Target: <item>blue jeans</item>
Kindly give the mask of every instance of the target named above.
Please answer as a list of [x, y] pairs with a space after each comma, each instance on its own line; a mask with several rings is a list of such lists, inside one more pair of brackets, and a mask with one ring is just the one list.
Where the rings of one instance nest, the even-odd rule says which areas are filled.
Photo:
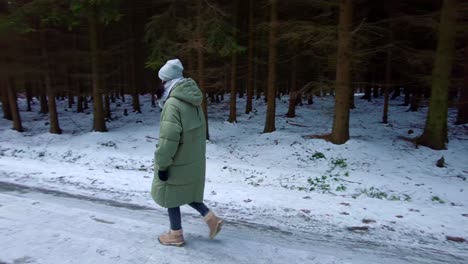
[[[173, 208], [168, 208], [168, 212], [170, 221], [170, 225], [172, 230], [179, 230], [182, 228], [181, 223], [181, 216], [180, 207], [175, 207]], [[194, 202], [189, 204], [187, 204], [199, 212], [203, 217], [207, 215], [209, 211], [208, 207], [203, 203], [198, 203]]]

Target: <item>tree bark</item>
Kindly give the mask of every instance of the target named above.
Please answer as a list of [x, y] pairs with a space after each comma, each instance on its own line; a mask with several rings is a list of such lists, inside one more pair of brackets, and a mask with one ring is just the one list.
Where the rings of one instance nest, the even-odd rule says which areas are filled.
[[275, 128], [276, 98], [276, 77], [277, 49], [276, 45], [277, 31], [277, 10], [278, 0], [270, 0], [270, 24], [269, 43], [268, 76], [267, 110], [266, 115], [266, 120], [264, 129], [264, 133], [268, 133], [273, 132], [277, 129]]
[[255, 38], [254, 33], [254, 0], [249, 0], [249, 22], [248, 37], [249, 41], [248, 46], [248, 67], [247, 72], [248, 70], [247, 81], [247, 95], [246, 108], [245, 113], [248, 114], [252, 111], [253, 92], [254, 88], [254, 45]]
[[417, 86], [415, 86], [411, 88], [411, 92], [410, 109], [408, 109], [412, 112], [417, 112], [419, 108], [419, 104], [421, 97], [421, 88]]
[[452, 68], [452, 63], [455, 45], [456, 26], [457, 4], [457, 0], [444, 0], [442, 6], [441, 15], [438, 32], [438, 41], [432, 77], [431, 97], [429, 105], [429, 110], [424, 131], [422, 135], [416, 140], [420, 144], [436, 150], [440, 150], [445, 149], [447, 140], [448, 93], [450, 82], [450, 76]]
[[21, 117], [19, 111], [19, 109], [17, 103], [17, 97], [15, 89], [15, 81], [13, 77], [10, 77], [7, 84], [7, 92], [9, 101], [10, 109], [10, 110], [12, 114], [13, 125], [13, 129], [19, 132], [24, 132], [24, 130], [22, 126]]
[[13, 118], [10, 105], [9, 103], [8, 90], [8, 81], [3, 79], [0, 79], [0, 85], [3, 87], [0, 87], [0, 100], [2, 104], [3, 115], [3, 119], [4, 118], [8, 120], [13, 120]]
[[468, 44], [465, 48], [465, 55], [464, 76], [464, 81], [462, 86], [461, 87], [460, 94], [458, 102], [458, 108], [457, 119], [456, 124], [467, 124], [468, 122]]
[[32, 98], [32, 84], [30, 79], [29, 76], [26, 76], [25, 90], [26, 94], [27, 110], [29, 112], [33, 111], [32, 110], [31, 106]]
[[197, 55], [198, 83], [203, 95], [203, 99], [202, 106], [205, 116], [206, 122], [206, 137], [209, 141], [209, 128], [208, 117], [207, 104], [205, 84], [204, 71], [205, 66], [204, 65], [203, 39], [201, 30], [202, 20], [202, 16], [203, 0], [197, 0], [197, 28], [196, 32], [197, 40], [200, 42], [197, 51]]
[[291, 63], [291, 78], [290, 83], [289, 100], [289, 104], [288, 111], [286, 115], [289, 118], [294, 118], [296, 115], [295, 110], [297, 103], [296, 104], [297, 98], [297, 56], [293, 56]]
[[345, 144], [349, 139], [349, 122], [350, 100], [349, 95], [351, 76], [351, 33], [350, 31], [352, 23], [352, 0], [340, 0], [340, 9], [338, 33], [338, 49], [337, 56], [338, 54], [336, 73], [336, 86], [335, 105], [333, 127], [332, 132], [330, 137], [330, 141], [335, 144]]
[[[389, 40], [389, 46], [387, 47], [386, 54], [385, 76], [384, 93], [384, 105], [382, 121], [384, 124], [388, 124], [388, 113], [389, 105], [390, 91], [392, 80], [392, 59], [393, 43], [394, 39], [393, 30], [394, 29], [392, 20], [389, 23], [389, 32], [388, 36]], [[393, 14], [393, 6], [392, 2], [388, 2], [389, 6], [387, 8], [387, 13], [389, 18], [391, 18]]]
[[[392, 66], [391, 62], [392, 58], [392, 48], [388, 46], [387, 50], [386, 59], [386, 63], [384, 91], [384, 105], [382, 122], [385, 124], [389, 123], [388, 122], [388, 118], [389, 100], [389, 93], [392, 80], [391, 72]], [[392, 32], [390, 32], [390, 36], [391, 44], [393, 41]]]
[[105, 96], [105, 116], [107, 120], [111, 120], [112, 119], [110, 105], [110, 98], [109, 93], [106, 93]]
[[91, 53], [92, 83], [93, 105], [93, 127], [94, 131], [101, 132], [107, 132], [105, 121], [102, 100], [102, 84], [101, 61], [101, 57], [98, 40], [98, 31], [99, 26], [98, 17], [97, 6], [93, 4], [88, 12], [88, 16], [90, 39]]
[[[41, 93], [39, 97], [40, 97], [40, 113], [43, 114], [47, 114], [48, 112], [48, 103], [46, 95], [43, 91], [39, 92]], [[41, 82], [41, 86], [43, 85]]]
[[[230, 90], [230, 112], [228, 120], [228, 122], [232, 123], [236, 123], [237, 121], [236, 116], [237, 118], [237, 89], [237, 54], [234, 52], [231, 56], [231, 67]], [[235, 29], [234, 28], [233, 37], [234, 41], [236, 41], [237, 35], [237, 18], [238, 2], [239, 1], [235, 0], [232, 2], [233, 6], [233, 25]]]
[[[130, 12], [129, 23], [129, 30], [130, 35], [129, 44], [127, 48], [128, 50], [128, 56], [129, 56], [128, 60], [130, 69], [129, 70], [129, 84], [132, 97], [132, 102], [133, 110], [138, 113], [141, 113], [139, 98], [138, 87], [136, 78], [137, 74], [136, 59], [136, 47], [137, 49], [135, 26], [135, 18], [133, 14], [135, 10], [133, 9], [135, 8], [134, 1], [131, 2], [132, 8], [132, 12]], [[137, 82], [140, 83], [142, 82]]]
[[46, 89], [47, 96], [48, 100], [48, 105], [50, 124], [50, 128], [49, 132], [53, 134], [61, 134], [62, 132], [59, 123], [57, 110], [56, 105], [56, 101], [55, 97], [56, 95], [53, 85], [52, 87], [51, 72], [50, 61], [47, 48], [47, 42], [46, 29], [42, 28], [40, 33], [41, 41], [41, 49], [43, 62], [44, 78]]

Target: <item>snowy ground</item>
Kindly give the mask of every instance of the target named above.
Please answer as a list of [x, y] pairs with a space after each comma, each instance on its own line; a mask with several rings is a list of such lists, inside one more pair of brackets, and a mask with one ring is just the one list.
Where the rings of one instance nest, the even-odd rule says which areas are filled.
[[[342, 239], [437, 249], [448, 254], [467, 256], [468, 244], [447, 241], [446, 236], [468, 238], [468, 181], [468, 126], [452, 126], [456, 114], [450, 111], [449, 120], [450, 130], [448, 150], [435, 151], [422, 147], [417, 148], [401, 138], [419, 135], [423, 130], [426, 108], [417, 113], [407, 112], [400, 101], [392, 101], [389, 115], [390, 125], [380, 124], [382, 101], [369, 102], [356, 99], [357, 108], [351, 114], [351, 140], [340, 147], [318, 139], [304, 139], [306, 135], [326, 133], [330, 131], [333, 112], [333, 97], [315, 98], [315, 104], [297, 107], [298, 118], [286, 119], [287, 97], [277, 103], [277, 132], [262, 135], [265, 106], [264, 101], [256, 101], [254, 114], [241, 114], [245, 101], [239, 100], [239, 124], [227, 123], [228, 101], [210, 106], [210, 141], [207, 145], [207, 187], [205, 193], [207, 204], [219, 214], [232, 222], [260, 224], [286, 231], [305, 231]], [[147, 97], [142, 97], [143, 114], [130, 113], [124, 117], [124, 108], [131, 109], [129, 102], [114, 105], [114, 120], [108, 123], [109, 133], [91, 133], [92, 113], [77, 114], [66, 108], [66, 102], [59, 102], [60, 120], [64, 135], [48, 135], [48, 117], [37, 114], [39, 105], [35, 103], [33, 112], [21, 112], [26, 132], [21, 134], [10, 129], [12, 123], [0, 119], [0, 181], [55, 190], [157, 208], [149, 195], [152, 173], [153, 154], [158, 135], [159, 109], [151, 108]], [[445, 168], [436, 168], [435, 163], [443, 155], [447, 164]], [[20, 108], [25, 110], [24, 101], [20, 99]], [[187, 215], [194, 213], [184, 208]]]
[[228, 222], [221, 235], [215, 240], [207, 240], [207, 228], [197, 216], [185, 220], [185, 237], [188, 244], [183, 248], [162, 247], [158, 244], [155, 233], [166, 231], [167, 216], [159, 210], [99, 199], [93, 199], [37, 189], [26, 188], [19, 186], [4, 184], [0, 186], [0, 213], [7, 217], [0, 217], [2, 244], [2, 253], [0, 263], [143, 263], [241, 263], [300, 263], [323, 264], [369, 263], [390, 264], [410, 263], [414, 264], [445, 263], [463, 263], [463, 258], [447, 254], [438, 250], [415, 248], [408, 246], [400, 248], [383, 244], [361, 243], [344, 239], [336, 239], [317, 234], [305, 232], [282, 232], [269, 227]]

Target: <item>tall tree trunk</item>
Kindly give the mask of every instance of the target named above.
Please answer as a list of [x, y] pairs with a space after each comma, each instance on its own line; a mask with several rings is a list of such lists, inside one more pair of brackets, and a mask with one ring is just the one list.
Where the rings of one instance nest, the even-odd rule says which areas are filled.
[[[387, 47], [386, 54], [385, 76], [384, 93], [384, 105], [382, 122], [387, 125], [388, 121], [388, 115], [390, 91], [392, 80], [392, 53], [394, 36], [393, 35], [393, 31], [394, 29], [392, 20], [389, 23], [389, 32], [388, 36], [389, 40], [389, 46]], [[389, 1], [387, 9], [388, 17], [391, 18], [393, 14], [393, 3]]]
[[197, 31], [196, 29], [197, 40], [200, 42], [197, 51], [197, 55], [198, 83], [203, 95], [203, 100], [202, 107], [205, 115], [206, 123], [206, 137], [209, 141], [209, 126], [208, 117], [207, 104], [206, 93], [204, 73], [204, 60], [203, 47], [202, 26], [202, 8], [203, 0], [197, 0]]
[[333, 127], [330, 139], [331, 142], [335, 144], [344, 144], [349, 138], [349, 115], [350, 101], [349, 94], [351, 76], [351, 33], [350, 31], [352, 23], [352, 0], [340, 0], [340, 9], [338, 35], [338, 44], [336, 76], [336, 86], [335, 105]]
[[393, 100], [400, 96], [401, 94], [401, 87], [397, 85], [395, 86], [394, 86], [392, 95], [390, 99]]
[[419, 108], [419, 104], [421, 97], [421, 89], [419, 86], [415, 86], [411, 88], [412, 94], [411, 92], [410, 109], [408, 109], [412, 112], [417, 112]]
[[297, 56], [293, 56], [291, 63], [291, 78], [290, 83], [289, 100], [289, 104], [288, 111], [286, 115], [288, 118], [292, 118], [296, 116], [295, 110], [296, 106], [297, 96]]
[[110, 98], [109, 93], [106, 93], [105, 96], [105, 116], [107, 120], [111, 120], [112, 119], [110, 107]]
[[374, 98], [378, 98], [379, 96], [379, 88], [380, 88], [378, 84], [375, 82], [374, 81], [373, 90], [373, 96]]
[[[389, 93], [392, 80], [392, 74], [391, 70], [392, 64], [391, 65], [392, 55], [392, 48], [388, 46], [387, 50], [386, 59], [386, 63], [384, 91], [384, 105], [382, 122], [385, 124], [389, 123], [388, 122], [388, 118], [389, 100]], [[393, 38], [394, 37], [390, 37], [392, 44]], [[390, 35], [394, 35], [391, 32]]]
[[460, 91], [460, 94], [458, 102], [458, 111], [456, 124], [467, 124], [468, 122], [468, 44], [465, 48], [465, 55], [464, 76], [464, 81]]
[[355, 95], [354, 97], [355, 92], [353, 87], [350, 87], [349, 91], [350, 109], [354, 109], [356, 108], [355, 103]]
[[155, 97], [156, 96], [155, 93], [153, 88], [151, 91], [151, 107], [156, 107], [156, 104]]
[[99, 35], [98, 30], [99, 26], [97, 6], [93, 4], [88, 12], [88, 18], [90, 34], [91, 57], [92, 79], [93, 109], [93, 127], [94, 131], [101, 132], [107, 132], [105, 121], [102, 99], [102, 84], [101, 61], [101, 57], [98, 40]]
[[3, 119], [4, 118], [8, 120], [13, 120], [13, 118], [10, 105], [9, 103], [8, 88], [8, 80], [1, 78], [0, 79], [0, 85], [3, 87], [0, 87], [0, 100], [2, 104], [3, 115]]
[[268, 47], [269, 51], [268, 70], [268, 82], [267, 105], [266, 120], [264, 129], [264, 133], [268, 133], [272, 132], [276, 130], [275, 126], [276, 100], [275, 101], [276, 93], [276, 77], [277, 49], [276, 45], [277, 31], [277, 10], [278, 0], [270, 0], [270, 24], [269, 43]]
[[12, 114], [13, 125], [13, 129], [19, 132], [24, 132], [24, 130], [22, 126], [21, 117], [19, 111], [19, 109], [17, 103], [17, 97], [15, 89], [15, 81], [13, 77], [10, 77], [7, 84], [7, 92], [9, 101], [10, 109], [10, 110]]
[[[231, 63], [230, 94], [230, 112], [228, 120], [228, 122], [232, 123], [236, 123], [237, 121], [236, 116], [237, 118], [237, 99], [236, 101], [237, 95], [237, 54], [234, 52], [232, 55], [231, 59]], [[232, 0], [233, 8], [233, 24], [234, 28], [233, 37], [234, 41], [236, 41], [237, 35], [237, 19], [238, 13], [237, 15], [238, 5], [238, 0], [234, 0], [233, 2]]]
[[88, 98], [89, 97], [85, 94], [83, 97], [83, 109], [89, 109], [88, 102], [89, 104]]
[[[128, 49], [128, 56], [129, 56], [128, 60], [130, 69], [129, 76], [129, 84], [132, 95], [132, 105], [135, 112], [141, 113], [138, 88], [136, 77], [137, 75], [136, 57], [137, 39], [136, 41], [135, 17], [133, 14], [135, 11], [135, 4], [131, 1], [132, 8], [132, 12], [130, 12], [130, 18], [129, 16], [130, 24], [129, 22], [130, 39]], [[140, 83], [142, 82], [137, 82]]]
[[26, 81], [25, 85], [26, 97], [27, 107], [27, 111], [30, 112], [32, 111], [31, 105], [32, 99], [32, 85], [31, 80], [29, 76], [26, 76]]
[[50, 124], [50, 128], [49, 132], [53, 134], [61, 134], [62, 132], [59, 123], [57, 110], [56, 106], [55, 91], [52, 85], [51, 76], [51, 70], [48, 52], [47, 49], [47, 42], [46, 29], [42, 28], [40, 35], [41, 39], [41, 47], [42, 57], [44, 65], [43, 64], [44, 70], [44, 78], [46, 89], [48, 100], [48, 104]]
[[83, 106], [84, 100], [82, 95], [79, 95], [77, 99], [77, 113], [83, 113], [84, 111]]
[[254, 85], [254, 42], [255, 38], [254, 33], [254, 0], [249, 0], [249, 22], [248, 37], [249, 41], [248, 46], [248, 67], [247, 72], [248, 70], [247, 81], [247, 95], [246, 108], [245, 113], [248, 114], [252, 111], [252, 105]]
[[437, 48], [432, 76], [432, 80], [431, 97], [429, 105], [429, 110], [424, 131], [417, 141], [420, 144], [436, 150], [445, 149], [445, 145], [448, 140], [447, 133], [448, 97], [448, 93], [450, 82], [450, 76], [452, 68], [452, 61], [454, 52], [455, 44], [457, 5], [457, 0], [443, 0], [441, 15], [438, 33], [438, 41]]
[[410, 103], [410, 97], [411, 91], [409, 87], [407, 86], [405, 86], [404, 89], [404, 101], [403, 106], [408, 106]]
[[[40, 113], [43, 114], [47, 114], [48, 112], [48, 103], [46, 94], [41, 88], [40, 95]], [[40, 85], [43, 86], [42, 81]]]
[[74, 97], [72, 92], [71, 90], [67, 92], [67, 96], [68, 106], [69, 109], [73, 108], [74, 101]]

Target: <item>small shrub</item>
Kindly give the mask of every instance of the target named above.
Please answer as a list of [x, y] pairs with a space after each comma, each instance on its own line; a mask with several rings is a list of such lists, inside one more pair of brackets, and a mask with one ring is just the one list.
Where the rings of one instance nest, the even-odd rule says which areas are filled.
[[431, 200], [434, 202], [438, 202], [442, 204], [443, 204], [446, 202], [439, 197], [437, 196], [432, 196]]
[[325, 155], [323, 153], [319, 152], [315, 152], [311, 157], [312, 160], [325, 159], [326, 159]]

